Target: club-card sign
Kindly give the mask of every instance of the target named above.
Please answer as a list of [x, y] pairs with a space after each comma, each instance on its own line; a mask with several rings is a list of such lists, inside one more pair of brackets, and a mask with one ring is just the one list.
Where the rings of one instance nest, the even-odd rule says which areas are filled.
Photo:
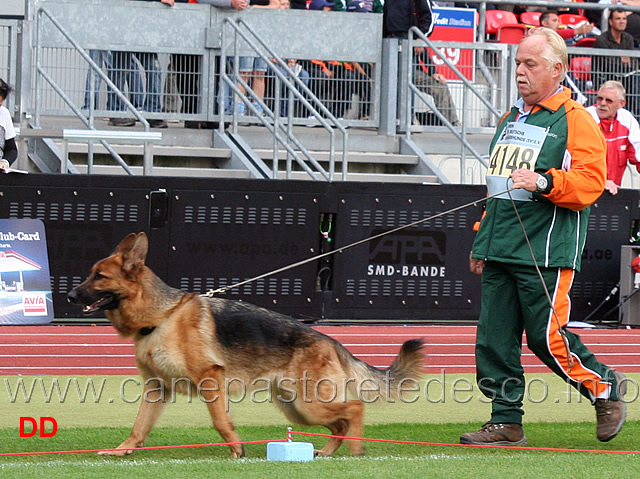
[[0, 219], [0, 324], [39, 324], [48, 323], [53, 320], [53, 307], [45, 230], [43, 222], [37, 219]]

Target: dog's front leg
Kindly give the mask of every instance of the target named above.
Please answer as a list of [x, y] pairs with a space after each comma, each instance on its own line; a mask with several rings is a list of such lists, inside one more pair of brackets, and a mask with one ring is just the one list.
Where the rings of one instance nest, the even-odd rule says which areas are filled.
[[115, 449], [101, 451], [97, 454], [107, 456], [124, 456], [132, 453], [134, 449], [143, 446], [149, 434], [163, 411], [166, 404], [166, 389], [162, 386], [162, 382], [158, 380], [150, 381], [150, 380], [145, 381], [144, 392], [141, 400], [141, 404], [135, 422], [130, 435], [127, 439]]
[[[234, 427], [227, 409], [228, 402], [227, 398], [228, 392], [226, 388], [228, 384], [225, 380], [223, 372], [225, 370], [220, 366], [213, 366], [207, 375], [202, 378], [199, 383], [200, 387], [199, 393], [201, 398], [207, 405], [214, 426], [226, 442], [233, 443], [241, 441], [239, 435], [235, 432]], [[230, 444], [232, 458], [238, 458], [246, 456], [243, 444]], [[215, 384], [216, 388], [202, 387], [208, 384]]]

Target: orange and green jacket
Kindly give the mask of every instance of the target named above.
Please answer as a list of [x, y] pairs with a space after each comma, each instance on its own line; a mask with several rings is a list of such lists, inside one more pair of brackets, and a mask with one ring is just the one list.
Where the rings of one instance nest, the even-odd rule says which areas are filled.
[[[515, 203], [532, 246], [536, 262], [540, 267], [567, 267], [579, 270], [586, 237], [590, 207], [603, 193], [606, 176], [606, 146], [602, 132], [582, 105], [572, 100], [570, 89], [564, 89], [534, 107], [524, 123], [542, 128], [545, 134], [535, 164], [530, 167], [547, 178], [549, 186], [545, 192], [532, 194], [518, 189], [511, 193], [518, 198], [512, 202], [507, 194], [488, 198], [486, 205], [486, 212], [479, 227], [472, 249], [472, 258], [526, 265], [534, 265], [523, 231], [514, 210]], [[498, 154], [501, 150], [495, 147], [508, 124], [517, 121], [519, 110], [515, 105], [501, 120], [491, 145], [491, 154], [487, 183], [497, 185], [500, 192], [509, 189], [507, 178], [509, 172], [523, 166], [522, 156], [518, 159], [518, 148], [514, 147], [502, 158]], [[502, 159], [501, 176], [491, 177], [492, 167]]]

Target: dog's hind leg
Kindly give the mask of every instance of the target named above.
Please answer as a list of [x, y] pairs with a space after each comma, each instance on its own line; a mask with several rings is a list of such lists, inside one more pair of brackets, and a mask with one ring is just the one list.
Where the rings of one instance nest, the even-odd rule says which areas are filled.
[[[234, 431], [234, 426], [226, 409], [227, 402], [226, 391], [223, 390], [225, 383], [221, 367], [215, 366], [209, 375], [204, 378], [199, 382], [202, 399], [206, 402], [215, 428], [220, 434], [225, 442], [232, 443], [239, 442], [241, 437]], [[239, 458], [245, 456], [245, 450], [243, 444], [230, 444], [231, 458]], [[207, 382], [213, 380], [220, 386], [213, 391], [207, 387]]]
[[117, 450], [107, 450], [98, 452], [99, 455], [108, 456], [124, 456], [132, 453], [134, 449], [143, 446], [148, 436], [161, 414], [165, 407], [166, 389], [160, 387], [158, 381], [146, 381], [140, 407], [130, 435], [124, 442], [117, 447]]
[[[328, 417], [333, 417], [338, 419], [328, 423], [319, 423], [331, 431], [332, 435], [339, 436], [362, 437], [363, 431], [363, 419], [364, 405], [359, 400], [352, 400], [345, 403], [335, 404], [326, 404], [323, 412], [323, 416]], [[328, 456], [332, 454], [339, 448], [343, 441], [343, 438], [331, 438], [325, 446], [321, 449], [316, 451], [316, 456]], [[360, 456], [364, 454], [364, 449], [360, 441], [354, 440], [348, 440], [348, 444], [351, 452], [354, 456]]]

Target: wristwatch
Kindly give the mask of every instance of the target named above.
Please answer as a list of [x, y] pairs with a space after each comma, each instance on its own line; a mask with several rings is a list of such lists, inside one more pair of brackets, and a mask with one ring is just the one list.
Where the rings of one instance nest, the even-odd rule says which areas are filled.
[[545, 192], [548, 186], [548, 180], [543, 175], [539, 175], [536, 181], [536, 192], [540, 193]]

